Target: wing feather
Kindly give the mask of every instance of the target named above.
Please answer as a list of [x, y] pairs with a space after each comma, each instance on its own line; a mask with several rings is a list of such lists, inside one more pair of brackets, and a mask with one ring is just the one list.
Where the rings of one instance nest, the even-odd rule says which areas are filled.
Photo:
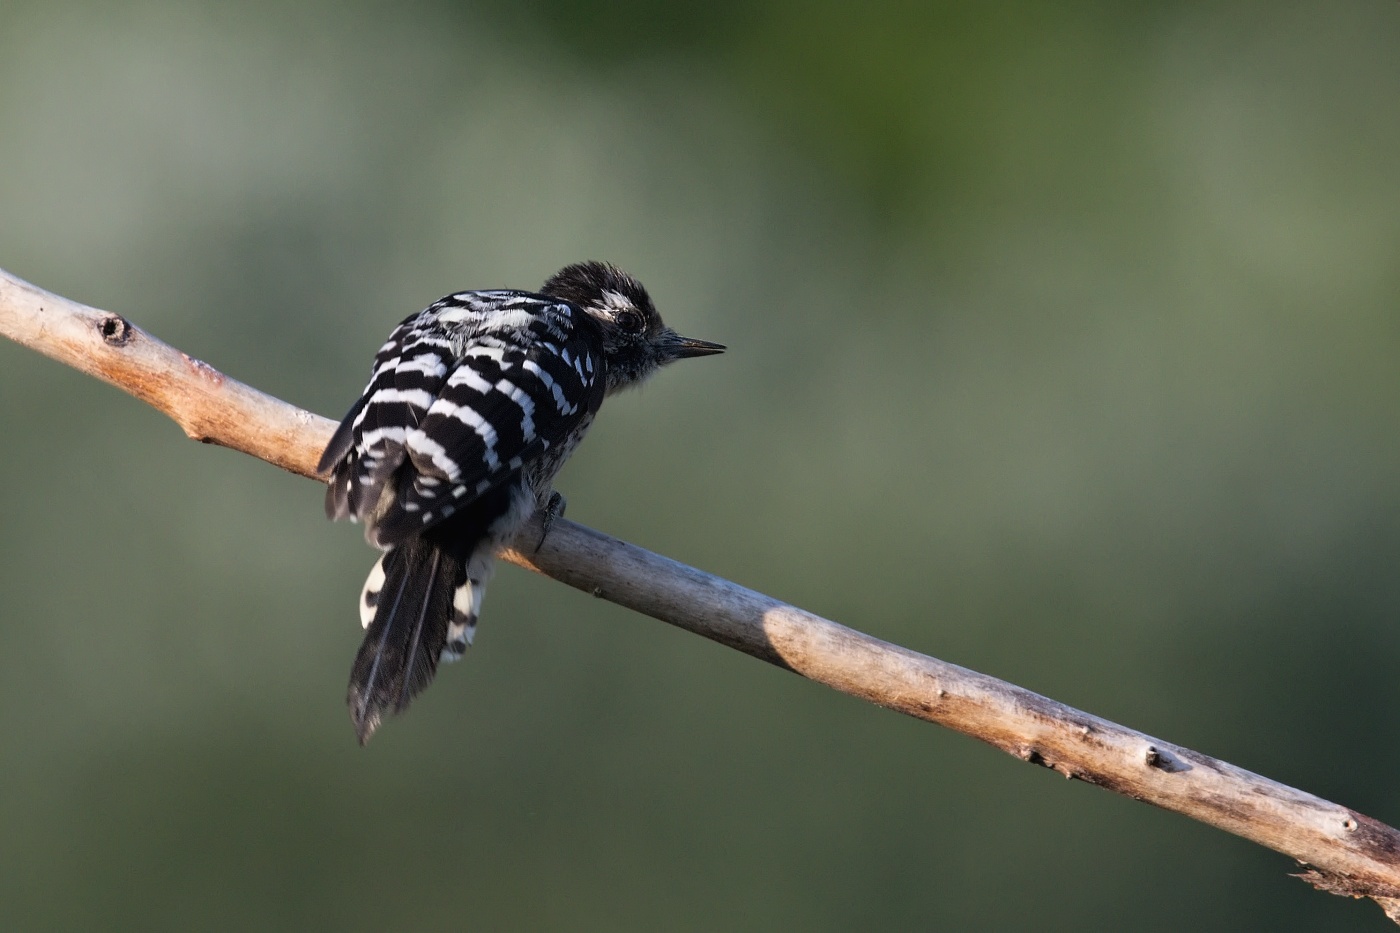
[[385, 548], [421, 533], [520, 471], [522, 466], [560, 442], [602, 403], [603, 365], [592, 323], [585, 314], [558, 300], [522, 292], [460, 292], [403, 321], [380, 350], [362, 400], [346, 415], [323, 456], [322, 468], [335, 464], [327, 497], [328, 515], [372, 521], [371, 540]]

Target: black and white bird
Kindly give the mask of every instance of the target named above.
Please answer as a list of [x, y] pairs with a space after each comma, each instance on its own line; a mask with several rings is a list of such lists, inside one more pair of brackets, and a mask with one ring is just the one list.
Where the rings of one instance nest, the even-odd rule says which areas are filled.
[[402, 321], [376, 355], [368, 385], [335, 432], [321, 458], [319, 471], [330, 475], [325, 507], [329, 518], [362, 522], [368, 542], [384, 551], [366, 580], [359, 609], [366, 634], [352, 669], [347, 699], [360, 743], [366, 743], [385, 715], [400, 712], [433, 680], [439, 662], [457, 660], [471, 643], [497, 550], [512, 539], [537, 508], [544, 513], [545, 526], [562, 511], [562, 498], [551, 489], [555, 475], [584, 436], [606, 395], [640, 383], [670, 361], [723, 352], [723, 345], [681, 337], [664, 325], [642, 283], [607, 263], [587, 262], [562, 268], [536, 293], [514, 290], [465, 291], [448, 296]]

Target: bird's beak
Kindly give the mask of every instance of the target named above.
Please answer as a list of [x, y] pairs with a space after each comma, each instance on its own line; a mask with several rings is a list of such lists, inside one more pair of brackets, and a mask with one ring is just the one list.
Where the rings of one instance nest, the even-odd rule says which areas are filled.
[[669, 354], [672, 359], [679, 359], [717, 354], [726, 351], [726, 346], [715, 343], [691, 338], [681, 337], [672, 333], [671, 339], [667, 341]]

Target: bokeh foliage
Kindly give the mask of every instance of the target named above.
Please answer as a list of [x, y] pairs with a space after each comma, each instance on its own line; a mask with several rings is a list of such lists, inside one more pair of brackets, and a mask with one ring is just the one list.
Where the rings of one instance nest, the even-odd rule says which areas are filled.
[[[886, 638], [1002, 677], [1396, 822], [1400, 648], [1400, 367], [1399, 8], [1393, 3], [506, 3], [95, 3], [11, 0], [0, 9], [0, 266], [57, 292], [120, 312], [238, 378], [333, 417], [350, 404], [388, 327], [450, 289], [535, 284], [568, 260], [609, 257], [641, 276], [678, 329], [732, 346], [726, 357], [679, 365], [642, 392], [613, 401], [561, 482], [574, 518]], [[1287, 877], [1288, 861], [1236, 839], [1015, 762], [974, 742], [861, 704], [512, 568], [497, 575], [476, 648], [362, 751], [339, 703], [358, 635], [353, 601], [372, 557], [352, 529], [325, 524], [316, 487], [229, 452], [186, 443], [171, 424], [114, 391], [9, 344], [0, 345], [0, 619], [0, 925], [12, 930], [492, 929], [1386, 930], [1378, 909], [1317, 894]]]

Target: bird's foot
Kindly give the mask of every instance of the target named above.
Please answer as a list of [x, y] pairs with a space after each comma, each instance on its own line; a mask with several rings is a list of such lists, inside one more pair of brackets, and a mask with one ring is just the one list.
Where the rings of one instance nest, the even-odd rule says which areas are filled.
[[540, 510], [541, 518], [542, 533], [534, 553], [537, 553], [541, 549], [555, 521], [563, 516], [567, 503], [566, 499], [558, 491], [552, 491], [547, 502]]

